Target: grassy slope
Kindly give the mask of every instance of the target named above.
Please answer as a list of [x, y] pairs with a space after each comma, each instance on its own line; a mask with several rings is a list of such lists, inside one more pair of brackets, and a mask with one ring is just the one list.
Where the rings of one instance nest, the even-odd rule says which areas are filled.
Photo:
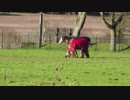
[[[24, 49], [4, 50], [0, 50], [0, 66], [1, 70], [0, 71], [0, 84], [1, 86], [5, 85], [10, 86], [25, 86], [36, 85], [40, 86], [47, 85], [52, 86], [55, 82], [55, 85], [69, 85], [92, 86], [109, 85], [111, 86], [129, 85], [130, 81], [130, 76], [129, 78], [130, 72], [130, 61], [129, 63], [130, 55], [130, 50], [128, 49], [124, 51], [113, 53], [105, 50], [109, 47], [105, 44], [98, 44], [96, 49], [96, 45], [93, 45], [90, 49], [90, 54], [91, 58], [87, 59], [86, 58], [82, 59], [78, 58], [70, 58], [68, 59], [64, 58], [64, 57], [66, 50], [67, 45], [65, 44], [61, 45], [55, 44], [50, 44], [52, 45], [47, 45], [40, 49]], [[121, 48], [123, 49], [127, 47], [126, 45], [122, 45]]]

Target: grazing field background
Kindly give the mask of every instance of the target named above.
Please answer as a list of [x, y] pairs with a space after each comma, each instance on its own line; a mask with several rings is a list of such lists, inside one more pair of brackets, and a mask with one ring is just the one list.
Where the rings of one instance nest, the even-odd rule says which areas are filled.
[[[109, 48], [109, 44], [98, 44], [98, 48], [95, 52], [95, 49], [96, 45], [92, 45], [89, 49], [90, 53], [90, 58], [64, 58], [66, 51], [67, 45], [65, 44], [60, 44], [62, 45], [56, 44], [46, 44], [41, 49], [33, 48], [32, 50], [32, 47], [20, 49], [1, 49], [0, 52], [0, 86], [129, 86], [130, 84], [130, 60], [129, 62], [130, 56], [130, 50], [127, 45], [121, 45], [122, 51], [118, 51], [114, 53], [112, 53], [106, 50]], [[79, 50], [78, 53], [79, 55]]]
[[[39, 40], [39, 29], [40, 25], [39, 24], [39, 20], [40, 14], [38, 13], [17, 13], [9, 12], [6, 14], [1, 14], [0, 17], [0, 48], [8, 48], [8, 49], [25, 47], [25, 46], [38, 44]], [[55, 42], [55, 43], [59, 40], [62, 35], [68, 35], [73, 32], [72, 31], [74, 27], [77, 16], [75, 15], [66, 15], [44, 14], [43, 17], [43, 30], [45, 27], [45, 32], [43, 32], [43, 42]], [[100, 16], [96, 16], [88, 15], [86, 21], [82, 30], [81, 31], [81, 36], [89, 36], [92, 40], [93, 43], [110, 43], [110, 40], [109, 31], [106, 26], [102, 22]], [[119, 37], [117, 41], [128, 44], [130, 43], [129, 34], [125, 35]]]

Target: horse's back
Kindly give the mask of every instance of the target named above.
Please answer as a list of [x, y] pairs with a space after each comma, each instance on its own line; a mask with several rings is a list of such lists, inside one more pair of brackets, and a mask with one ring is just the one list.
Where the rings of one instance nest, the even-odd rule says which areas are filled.
[[77, 49], [84, 49], [88, 48], [89, 44], [88, 40], [84, 38], [73, 38], [70, 43], [70, 47], [74, 48], [75, 47]]
[[77, 39], [84, 38], [87, 40], [89, 41], [87, 42], [91, 42], [91, 38], [84, 36], [78, 37], [74, 36], [70, 37], [73, 39], [74, 38], [79, 38]]

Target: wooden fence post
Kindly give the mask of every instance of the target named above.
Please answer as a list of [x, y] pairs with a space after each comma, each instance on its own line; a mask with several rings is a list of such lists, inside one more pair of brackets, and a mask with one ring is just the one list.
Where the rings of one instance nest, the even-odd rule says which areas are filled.
[[39, 38], [39, 48], [43, 47], [42, 46], [42, 28], [43, 16], [42, 12], [40, 12], [40, 20], [39, 21], [40, 25]]
[[97, 35], [95, 40], [96, 40], [95, 52], [97, 51]]
[[69, 36], [72, 36], [73, 31], [70, 27], [70, 31]]
[[58, 41], [59, 33], [59, 28], [57, 28], [56, 39], [56, 43], [58, 43], [59, 39]]
[[3, 31], [2, 34], [2, 40], [1, 47], [3, 50]]

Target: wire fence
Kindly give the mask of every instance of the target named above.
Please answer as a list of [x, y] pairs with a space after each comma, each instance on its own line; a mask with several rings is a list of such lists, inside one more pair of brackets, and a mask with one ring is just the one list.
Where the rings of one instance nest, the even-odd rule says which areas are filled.
[[[23, 48], [31, 45], [32, 47], [36, 48], [36, 44], [38, 44], [39, 38], [39, 33], [35, 33], [35, 34], [30, 33], [18, 35], [14, 34], [16, 35], [4, 35], [4, 33], [0, 33], [0, 47], [1, 49], [6, 48], [6, 49], [17, 48]], [[66, 35], [68, 36], [71, 35], [73, 30], [69, 28], [68, 29], [62, 28], [54, 28], [56, 29], [51, 29], [45, 30], [47, 31], [43, 33], [42, 39], [42, 43], [58, 43], [59, 40], [61, 36]], [[95, 36], [97, 37], [89, 37], [91, 38], [91, 42], [92, 44], [105, 43], [110, 43], [110, 37], [101, 37]], [[118, 44], [130, 44], [130, 38], [129, 36], [125, 37], [118, 36], [117, 41]]]
[[[93, 44], [93, 49], [95, 52], [100, 51], [105, 51], [103, 50], [108, 51], [110, 48], [110, 37], [92, 37], [91, 40], [91, 45], [92, 43], [91, 47]], [[121, 37], [119, 36], [116, 40], [116, 50], [118, 51], [122, 51], [126, 49], [128, 47], [125, 47], [125, 45], [129, 45], [130, 44], [130, 40], [127, 36], [127, 38]], [[105, 43], [105, 46], [104, 44], [100, 45], [102, 44], [100, 43]], [[101, 47], [103, 48], [101, 50], [100, 46]]]

